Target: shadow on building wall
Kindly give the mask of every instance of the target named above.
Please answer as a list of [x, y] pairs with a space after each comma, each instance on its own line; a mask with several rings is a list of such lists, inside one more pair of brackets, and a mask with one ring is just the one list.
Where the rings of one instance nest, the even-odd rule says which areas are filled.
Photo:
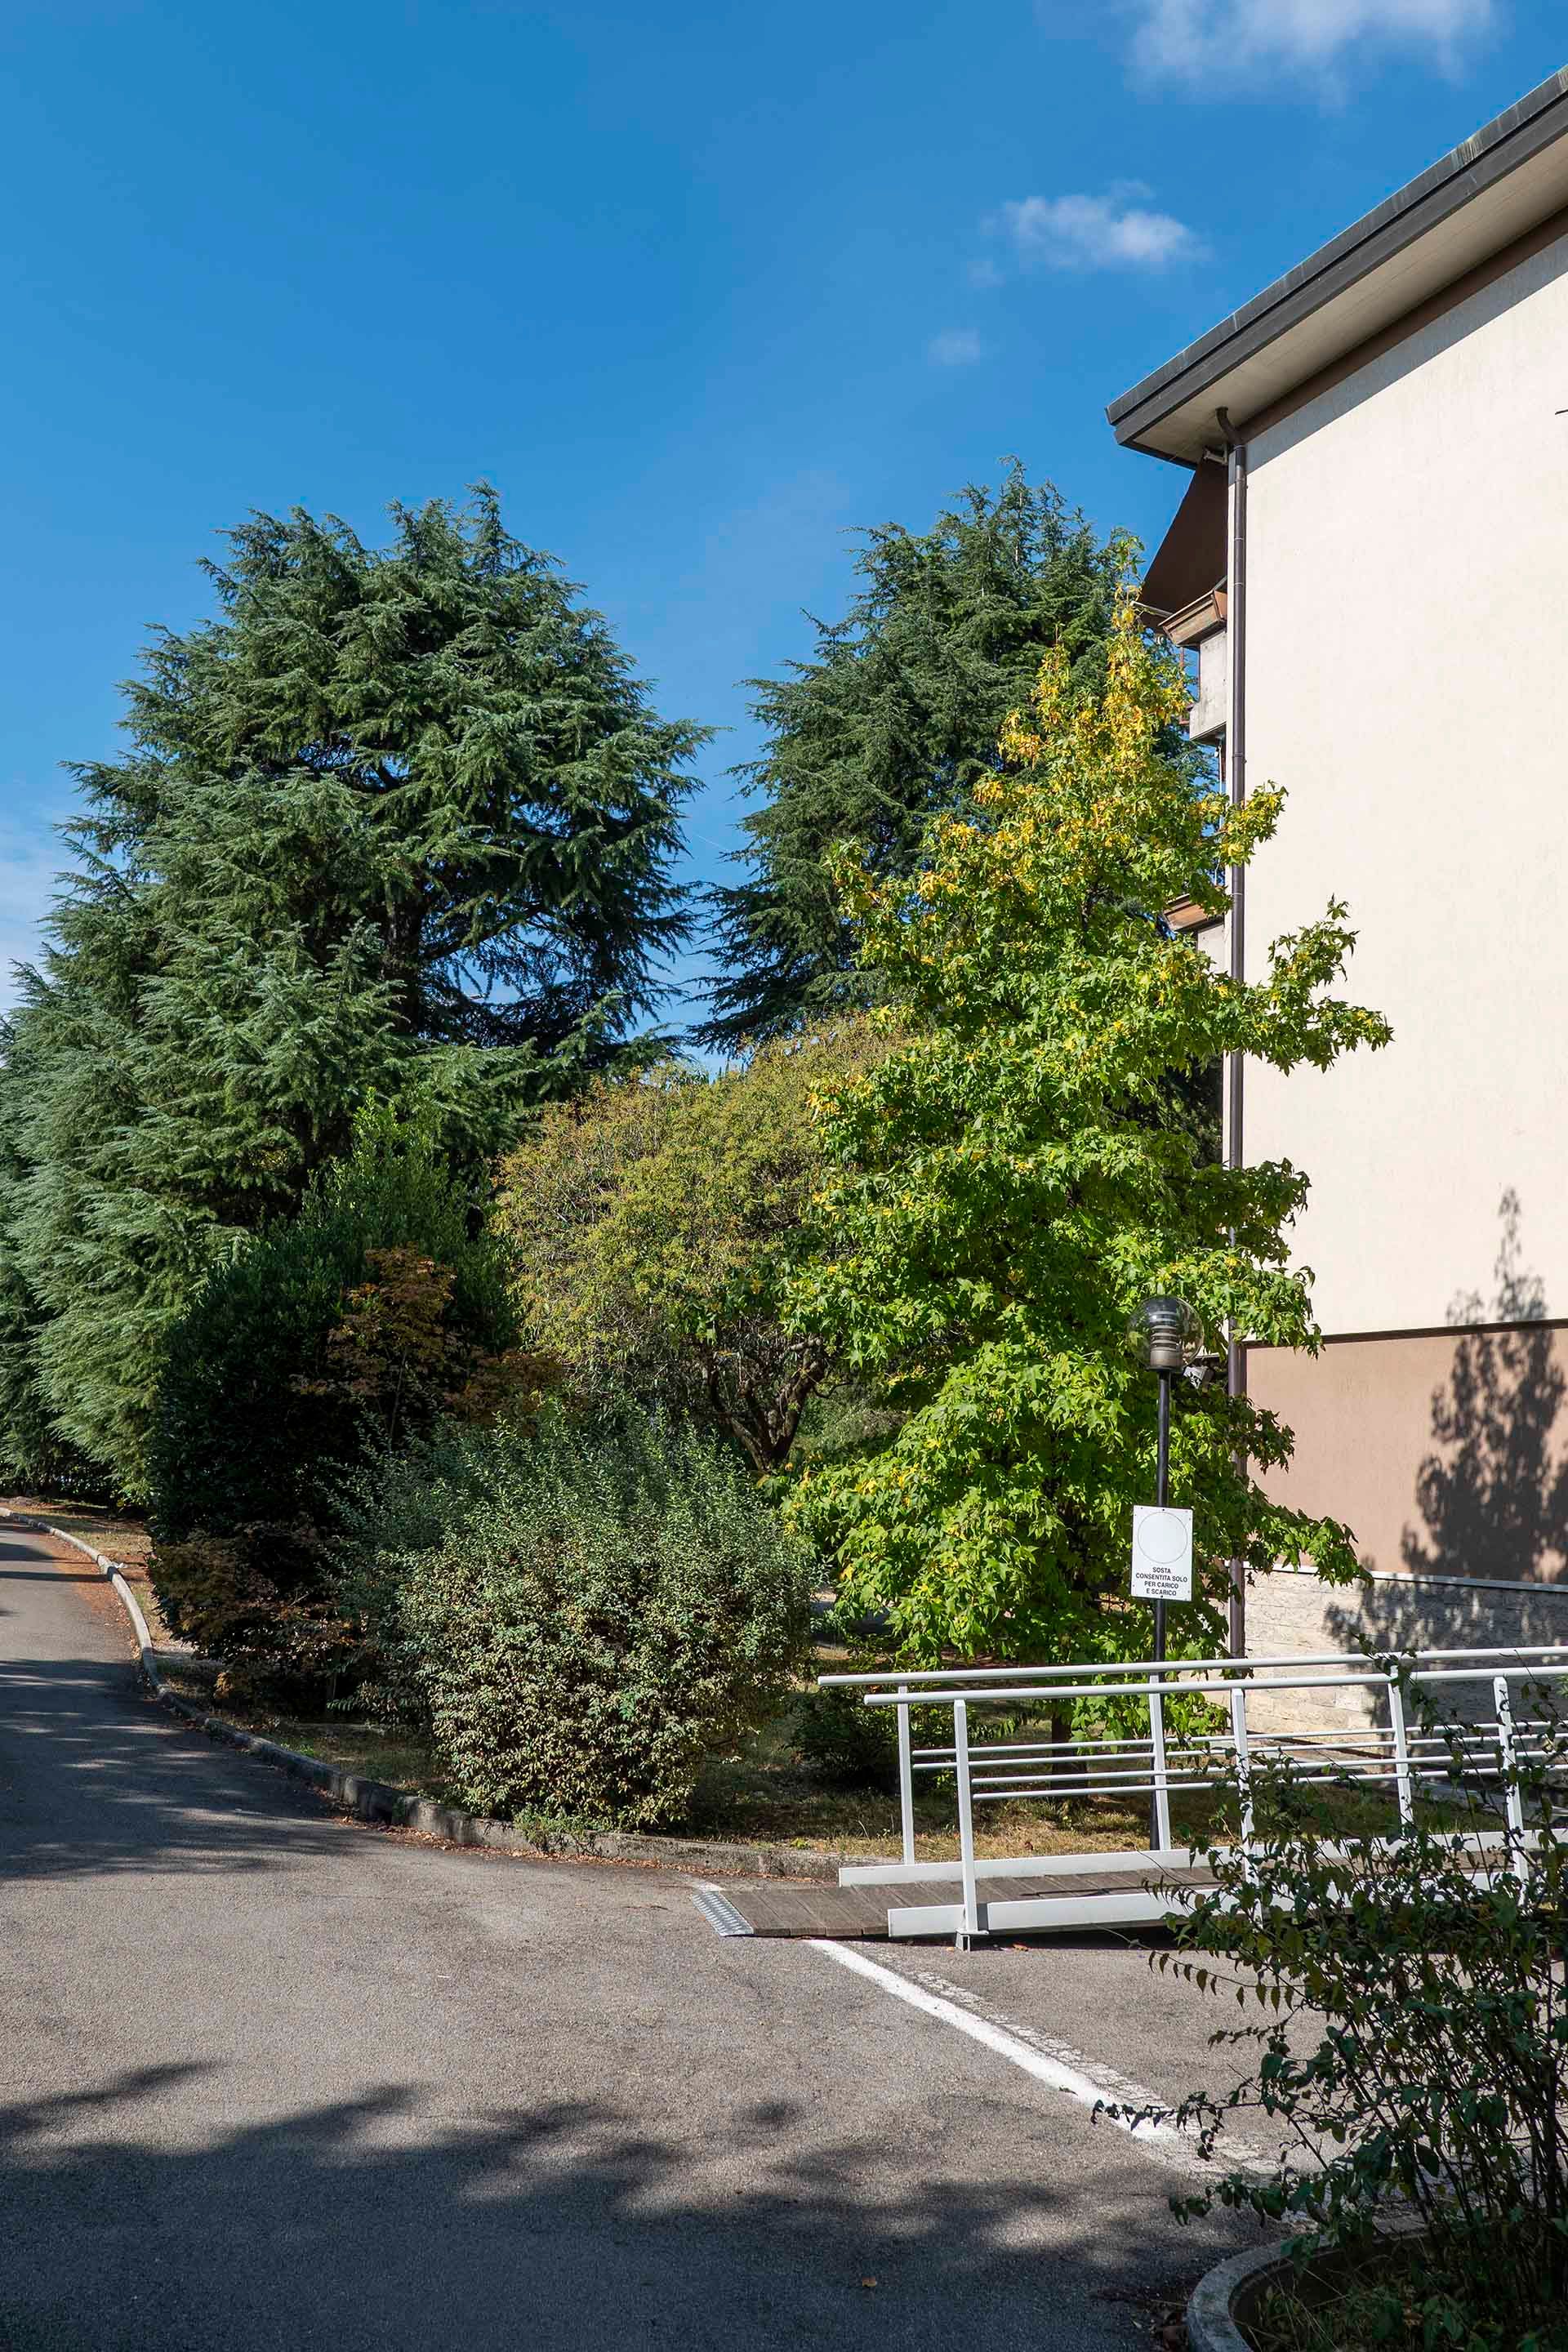
[[[1492, 1298], [1472, 1292], [1455, 1297], [1447, 1319], [1457, 1328], [1488, 1324], [1512, 1328], [1469, 1329], [1456, 1342], [1451, 1370], [1431, 1399], [1431, 1449], [1421, 1462], [1415, 1491], [1420, 1523], [1405, 1525], [1401, 1540], [1402, 1576], [1347, 1593], [1324, 1611], [1328, 1631], [1347, 1648], [1369, 1638], [1374, 1649], [1454, 1648], [1550, 1643], [1568, 1639], [1568, 1463], [1558, 1427], [1568, 1399], [1568, 1378], [1553, 1330], [1546, 1324], [1544, 1284], [1521, 1261], [1520, 1200], [1510, 1189], [1500, 1202], [1500, 1232]], [[1405, 1579], [1518, 1580], [1518, 1591], [1408, 1582]]]
[[1473, 1293], [1456, 1298], [1447, 1314], [1451, 1325], [1499, 1324], [1516, 1328], [1473, 1331], [1457, 1344], [1450, 1379], [1432, 1398], [1433, 1450], [1421, 1464], [1415, 1492], [1423, 1526], [1405, 1528], [1401, 1547], [1405, 1568], [1416, 1574], [1554, 1580], [1568, 1565], [1564, 1549], [1568, 1505], [1568, 1460], [1558, 1451], [1557, 1426], [1568, 1391], [1568, 1378], [1557, 1355], [1554, 1332], [1546, 1326], [1543, 1283], [1521, 1265], [1520, 1199], [1511, 1190], [1503, 1195], [1494, 1299]]

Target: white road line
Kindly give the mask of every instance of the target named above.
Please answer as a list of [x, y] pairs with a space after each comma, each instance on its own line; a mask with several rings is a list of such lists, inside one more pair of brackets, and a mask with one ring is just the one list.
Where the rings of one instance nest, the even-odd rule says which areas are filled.
[[[1110, 2105], [1135, 2109], [1165, 2105], [1152, 2093], [1118, 2074], [1094, 2074], [1078, 2053], [985, 2014], [970, 1996], [945, 1983], [940, 1992], [868, 1958], [849, 1945], [825, 1939], [810, 1939], [812, 1947], [841, 1966], [874, 1982], [920, 2011], [951, 2026], [1016, 2065], [1040, 2083], [1092, 2110]], [[1171, 2124], [1133, 2121], [1109, 2114], [1105, 2118], [1156, 2159], [1212, 2179], [1220, 2170], [1263, 2164], [1258, 2150], [1228, 2139], [1216, 2148], [1215, 2158], [1205, 2163], [1189, 2137]]]

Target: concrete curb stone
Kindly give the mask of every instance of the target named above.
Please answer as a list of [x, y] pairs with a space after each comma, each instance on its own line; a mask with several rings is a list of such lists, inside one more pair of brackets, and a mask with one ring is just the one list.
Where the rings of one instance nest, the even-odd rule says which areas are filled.
[[123, 1564], [110, 1559], [67, 1530], [0, 1505], [0, 1517], [51, 1535], [89, 1558], [112, 1585], [132, 1623], [143, 1679], [162, 1704], [211, 1738], [257, 1758], [320, 1790], [359, 1819], [416, 1830], [456, 1845], [485, 1847], [526, 1857], [579, 1857], [661, 1864], [690, 1874], [794, 1878], [836, 1885], [842, 1854], [804, 1853], [784, 1845], [748, 1845], [605, 1832], [528, 1835], [505, 1823], [464, 1813], [336, 1767], [238, 1727], [196, 1706], [172, 1690], [159, 1674], [149, 1629], [125, 1577]]
[[[1207, 2272], [1194, 2287], [1187, 2307], [1188, 2352], [1252, 2352], [1252, 2346], [1235, 2317], [1239, 2306], [1245, 2318], [1250, 2316], [1263, 2290], [1292, 2268], [1279, 2240], [1260, 2248], [1228, 2258]], [[1413, 2214], [1385, 2214], [1376, 2224], [1378, 2239], [1395, 2242], [1419, 2234], [1422, 2225]]]
[[1249, 2298], [1290, 2266], [1278, 2242], [1227, 2258], [1204, 2274], [1191, 2292], [1186, 2311], [1188, 2352], [1253, 2352], [1250, 2345], [1232, 2315], [1235, 2305], [1245, 2294]]

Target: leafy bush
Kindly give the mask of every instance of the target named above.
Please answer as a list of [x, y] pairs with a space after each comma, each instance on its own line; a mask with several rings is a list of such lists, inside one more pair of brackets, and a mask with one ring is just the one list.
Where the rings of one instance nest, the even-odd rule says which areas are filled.
[[226, 1691], [299, 1705], [316, 1705], [358, 1677], [363, 1664], [329, 1583], [323, 1527], [336, 1486], [368, 1452], [384, 1452], [444, 1412], [483, 1414], [537, 1400], [545, 1369], [510, 1345], [515, 1334], [500, 1247], [480, 1230], [470, 1196], [454, 1179], [429, 1130], [383, 1109], [363, 1119], [353, 1152], [314, 1188], [300, 1218], [263, 1234], [210, 1278], [172, 1335], [151, 1447], [156, 1590], [175, 1628], [226, 1662]]
[[[1457, 2352], [1553, 2352], [1568, 2344], [1568, 2147], [1562, 2112], [1568, 2085], [1568, 2022], [1562, 1950], [1568, 1865], [1560, 1807], [1568, 1736], [1550, 1715], [1513, 1778], [1534, 1836], [1531, 1851], [1489, 1849], [1485, 1879], [1474, 1876], [1480, 1854], [1422, 1818], [1397, 1841], [1331, 1843], [1327, 1798], [1286, 1768], [1258, 1781], [1258, 1843], [1210, 1852], [1215, 1885], [1181, 1923], [1175, 1952], [1152, 1955], [1208, 1993], [1258, 2004], [1265, 2017], [1213, 2039], [1258, 2053], [1252, 2072], [1223, 2102], [1194, 2095], [1172, 2113], [1209, 2156], [1231, 2116], [1252, 2110], [1282, 2128], [1283, 2144], [1273, 2169], [1236, 2172], [1173, 2208], [1186, 2218], [1224, 2204], [1297, 2226], [1289, 2248], [1303, 2263], [1326, 2252], [1354, 2252], [1362, 2298], [1384, 2280], [1376, 2337], [1393, 2347], [1457, 2347]], [[1472, 1750], [1448, 1731], [1452, 1780], [1469, 1799], [1473, 1828], [1498, 1829]], [[1377, 2252], [1376, 2225], [1390, 2211], [1418, 2218], [1424, 2233], [1394, 2256]]]
[[310, 1394], [295, 1383], [318, 1367], [347, 1289], [363, 1269], [362, 1236], [342, 1220], [332, 1219], [285, 1225], [263, 1235], [210, 1279], [172, 1333], [149, 1451], [153, 1526], [159, 1536], [178, 1542], [198, 1529], [223, 1534], [257, 1518], [291, 1520], [314, 1506], [322, 1463], [352, 1456], [356, 1445], [357, 1416], [350, 1398]]
[[351, 1492], [341, 1591], [385, 1664], [387, 1702], [427, 1723], [453, 1791], [464, 1805], [494, 1816], [542, 1811], [638, 1826], [676, 1820], [689, 1801], [702, 1758], [767, 1718], [781, 1704], [808, 1640], [811, 1562], [754, 1492], [739, 1460], [691, 1428], [627, 1412], [612, 1422], [574, 1424], [552, 1406], [531, 1429], [511, 1420], [485, 1430], [446, 1423], [405, 1455], [362, 1473]]
[[790, 1749], [796, 1761], [815, 1778], [834, 1786], [892, 1790], [898, 1787], [897, 1710], [865, 1706], [858, 1691], [834, 1688], [813, 1690], [803, 1698], [795, 1714]]
[[356, 1633], [331, 1595], [322, 1537], [310, 1524], [251, 1523], [222, 1537], [206, 1536], [160, 1548], [155, 1563], [159, 1600], [173, 1631], [224, 1662], [216, 1696], [243, 1703], [280, 1698], [300, 1706], [329, 1703], [359, 1663]]
[[518, 1359], [502, 1253], [493, 1238], [474, 1231], [474, 1206], [426, 1132], [382, 1111], [362, 1121], [353, 1153], [314, 1187], [299, 1219], [267, 1231], [211, 1276], [171, 1335], [149, 1451], [153, 1528], [168, 1541], [229, 1533], [247, 1525], [321, 1518], [331, 1480], [370, 1444], [389, 1444], [465, 1397], [536, 1377], [539, 1368]]

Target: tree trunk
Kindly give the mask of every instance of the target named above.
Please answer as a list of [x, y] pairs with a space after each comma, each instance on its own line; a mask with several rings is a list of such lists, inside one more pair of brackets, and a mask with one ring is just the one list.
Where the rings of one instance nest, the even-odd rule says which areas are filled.
[[1053, 1750], [1050, 1771], [1053, 1785], [1070, 1769], [1072, 1759], [1060, 1752], [1072, 1738], [1072, 1720], [1070, 1711], [1053, 1706], [1050, 1716], [1050, 1736]]

